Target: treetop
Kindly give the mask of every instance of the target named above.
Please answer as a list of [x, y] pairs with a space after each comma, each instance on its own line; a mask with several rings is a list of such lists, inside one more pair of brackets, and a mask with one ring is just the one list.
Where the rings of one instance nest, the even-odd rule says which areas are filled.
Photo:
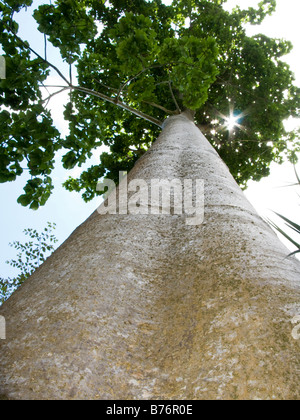
[[[30, 178], [18, 202], [36, 209], [47, 201], [53, 188], [51, 176], [57, 151], [64, 150], [62, 164], [67, 170], [81, 165], [90, 158], [94, 149], [106, 145], [110, 151], [102, 153], [99, 163], [84, 171], [78, 179], [69, 178], [64, 185], [70, 191], [82, 191], [84, 200], [90, 200], [97, 194], [96, 185], [103, 176], [116, 180], [120, 170], [128, 171], [157, 137], [164, 119], [188, 108], [195, 111], [195, 122], [217, 150], [240, 185], [244, 188], [249, 179], [259, 180], [268, 174], [271, 161], [281, 162], [286, 154], [294, 161], [300, 145], [296, 132], [286, 132], [283, 121], [291, 116], [299, 118], [299, 89], [294, 84], [294, 75], [282, 58], [291, 51], [292, 45], [288, 41], [270, 38], [262, 34], [250, 37], [246, 34], [245, 23], [258, 24], [276, 9], [276, 0], [263, 0], [256, 6], [243, 11], [239, 6], [228, 12], [222, 7], [226, 0], [175, 0], [168, 6], [160, 0], [102, 0], [58, 0], [35, 7], [35, 1], [13, 1], [0, 2], [1, 23], [0, 43], [6, 60], [7, 78], [0, 81], [1, 126], [0, 167], [0, 182], [14, 181], [27, 168]], [[19, 36], [18, 14], [21, 8], [33, 6], [33, 15], [45, 46], [44, 51], [34, 51], [28, 43]], [[64, 117], [69, 123], [70, 134], [63, 138], [53, 123], [48, 105], [53, 95], [65, 90], [70, 91], [70, 100], [65, 109]], [[62, 58], [70, 67], [70, 74], [65, 76], [46, 54], [48, 42], [57, 48]], [[62, 80], [55, 93], [47, 95], [47, 79], [50, 69], [55, 70]], [[76, 83], [71, 76], [75, 66], [77, 74]]]

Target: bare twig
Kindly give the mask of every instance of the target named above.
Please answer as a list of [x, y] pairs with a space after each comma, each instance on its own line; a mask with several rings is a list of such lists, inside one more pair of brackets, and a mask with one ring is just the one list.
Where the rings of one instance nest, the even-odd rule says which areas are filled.
[[162, 106], [152, 102], [148, 101], [144, 101], [146, 100], [142, 101], [143, 102], [147, 104], [157, 108], [163, 111], [168, 114], [173, 115], [179, 114], [178, 113], [178, 111], [173, 111], [169, 110]]
[[116, 93], [120, 92], [119, 91], [119, 89], [117, 89], [110, 87], [106, 85], [100, 81], [94, 78], [93, 77], [93, 81], [97, 82], [99, 84], [109, 90], [111, 90]]
[[106, 101], [110, 103], [118, 106], [132, 113], [137, 116], [146, 120], [152, 123], [153, 123], [161, 128], [163, 123], [163, 122], [151, 116], [133, 108], [126, 104], [120, 101], [116, 102], [114, 98], [109, 97], [99, 92], [94, 91], [90, 89], [72, 85], [70, 88], [75, 90], [95, 96]]
[[64, 91], [69, 89], [69, 87], [64, 87], [58, 91], [51, 94], [46, 98], [40, 101], [42, 103], [47, 102], [46, 107], [51, 99], [52, 98], [57, 95], [63, 92]]
[[164, 81], [156, 83], [156, 85], [154, 86], [159, 86], [163, 84], [169, 84], [169, 81]]
[[47, 85], [41, 84], [43, 85], [39, 85], [39, 87], [48, 88], [63, 88], [70, 89], [70, 86], [54, 85]]
[[28, 49], [41, 60], [45, 63], [50, 67], [54, 69], [63, 80], [69, 85], [70, 85], [69, 81], [67, 79], [60, 71], [57, 67], [44, 58], [33, 49], [30, 47], [29, 43], [24, 41], [14, 32], [12, 28], [10, 28], [7, 24], [3, 23], [10, 32], [13, 33], [13, 34], [20, 43]]
[[44, 35], [44, 49], [45, 59], [47, 62], [47, 37], [45, 33]]
[[142, 118], [160, 127], [162, 127], [163, 122], [138, 110], [135, 109], [124, 103], [119, 101], [118, 103], [115, 102], [115, 98], [112, 98], [102, 93], [86, 88], [78, 86], [72, 85], [65, 86], [55, 85], [45, 85], [42, 87], [49, 88], [58, 88], [76, 90], [99, 98], [126, 110], [141, 118]]
[[160, 68], [164, 66], [160, 65], [157, 64], [157, 65], [150, 66], [142, 69], [140, 72], [133, 76], [132, 76], [122, 85], [121, 86], [118, 92], [118, 94], [116, 100], [118, 101], [121, 94], [126, 86], [131, 83], [134, 79], [138, 78], [139, 76], [145, 72], [154, 68]]
[[69, 63], [69, 75], [70, 83], [72, 86], [72, 65], [73, 64]]
[[169, 88], [174, 102], [177, 110], [177, 114], [178, 112], [180, 115], [181, 111], [181, 110], [176, 99], [171, 85], [171, 81], [169, 79]]
[[132, 81], [138, 77], [148, 69], [144, 68], [144, 69], [135, 75], [129, 78], [128, 78], [126, 82], [120, 86], [118, 93], [117, 92], [116, 103], [119, 100], [120, 96], [122, 93], [125, 87], [131, 83], [131, 81]]

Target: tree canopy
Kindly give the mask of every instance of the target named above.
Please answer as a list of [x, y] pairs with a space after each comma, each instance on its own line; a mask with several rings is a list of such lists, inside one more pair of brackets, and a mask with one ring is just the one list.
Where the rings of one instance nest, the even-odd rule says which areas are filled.
[[[92, 154], [93, 150], [103, 145], [108, 146], [110, 151], [102, 153], [99, 163], [82, 172], [78, 179], [69, 178], [64, 185], [70, 191], [82, 191], [84, 200], [88, 201], [97, 194], [96, 185], [103, 176], [118, 180], [119, 171], [128, 171], [156, 138], [166, 117], [180, 112], [187, 108], [195, 111], [195, 122], [219, 153], [240, 185], [245, 188], [248, 179], [258, 180], [268, 175], [271, 161], [281, 162], [285, 155], [294, 160], [300, 148], [297, 132], [286, 132], [283, 121], [291, 116], [299, 117], [300, 90], [294, 84], [294, 76], [282, 57], [291, 51], [292, 45], [288, 41], [270, 38], [262, 34], [251, 37], [246, 35], [245, 23], [258, 24], [276, 9], [276, 0], [262, 0], [257, 7], [242, 10], [238, 7], [229, 12], [222, 7], [226, 0], [175, 0], [169, 7], [160, 0], [58, 0], [36, 7], [33, 15], [45, 40], [45, 51], [35, 52], [26, 40], [20, 38], [16, 16], [22, 8], [34, 5], [32, 0], [9, 0], [0, 2], [0, 43], [6, 62], [6, 79], [0, 81], [0, 102], [2, 109], [0, 116], [0, 182], [14, 181], [27, 168], [30, 177], [18, 202], [35, 210], [47, 201], [53, 188], [51, 176], [57, 151], [63, 150], [62, 166], [67, 169], [83, 165]], [[47, 104], [51, 95], [45, 99], [46, 80], [50, 69], [54, 69], [63, 81], [56, 91], [70, 90], [70, 100], [65, 109], [64, 117], [69, 123], [69, 134], [64, 138], [54, 125]], [[66, 77], [47, 57], [46, 43], [52, 43], [60, 52], [62, 59], [72, 68], [77, 67], [77, 80], [73, 82], [71, 72]]]

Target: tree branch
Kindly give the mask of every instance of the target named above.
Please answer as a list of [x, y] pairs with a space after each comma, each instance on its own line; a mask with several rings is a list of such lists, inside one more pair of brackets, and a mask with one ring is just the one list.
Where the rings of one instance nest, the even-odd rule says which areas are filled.
[[[46, 98], [42, 100], [41, 99], [41, 103], [47, 102], [46, 106], [47, 106], [51, 98], [63, 92], [64, 91], [69, 89], [69, 87], [64, 87], [58, 91], [53, 93], [54, 94], [51, 94]], [[48, 86], [44, 86], [45, 88]]]
[[20, 43], [28, 49], [41, 60], [45, 63], [50, 67], [54, 69], [63, 80], [69, 85], [70, 85], [69, 81], [67, 79], [60, 71], [57, 67], [52, 64], [46, 59], [44, 58], [34, 50], [30, 47], [29, 43], [24, 41], [14, 32], [12, 28], [11, 28], [6, 24], [4, 22], [4, 25], [16, 38]]
[[99, 92], [86, 88], [78, 86], [75, 86], [67, 80], [67, 78], [61, 73], [59, 69], [37, 53], [36, 51], [31, 48], [29, 44], [21, 39], [10, 27], [5, 24], [5, 25], [10, 32], [12, 32], [18, 41], [27, 48], [41, 60], [56, 71], [60, 77], [64, 80], [67, 86], [55, 86], [63, 90], [67, 89], [72, 89], [95, 96], [106, 101], [110, 103], [118, 106], [149, 122], [153, 123], [161, 128], [163, 123], [159, 120], [144, 113], [133, 108], [122, 102], [116, 100], [116, 98], [112, 98]]
[[178, 104], [173, 91], [171, 84], [171, 80], [169, 80], [168, 85], [169, 83], [169, 88], [174, 102], [177, 110], [177, 113], [180, 114], [181, 112], [181, 110]]
[[108, 102], [128, 111], [139, 117], [144, 119], [149, 122], [153, 123], [161, 128], [163, 123], [163, 122], [140, 111], [135, 109], [124, 103], [119, 101], [117, 102], [116, 103], [115, 98], [108, 97], [108, 96], [90, 89], [78, 86], [70, 85], [69, 88], [72, 89], [85, 93], [95, 96]]
[[143, 100], [142, 102], [146, 103], [147, 104], [157, 108], [163, 111], [168, 114], [173, 115], [177, 115], [178, 113], [178, 111], [173, 111], [169, 110], [162, 106], [155, 103]]
[[70, 62], [69, 67], [69, 75], [70, 83], [72, 86], [72, 65]]
[[47, 38], [45, 33], [44, 35], [44, 49], [45, 59], [47, 62]]
[[99, 84], [109, 90], [111, 90], [116, 93], [120, 92], [119, 91], [119, 89], [116, 89], [106, 85], [100, 81], [94, 78], [93, 77], [93, 81], [97, 82]]
[[[132, 81], [137, 78], [142, 74], [147, 71], [153, 68], [159, 68], [164, 67], [161, 65], [155, 65], [145, 68], [135, 75], [128, 78], [126, 82], [122, 85], [121, 86], [118, 92], [116, 100], [119, 100], [119, 98], [122, 92], [127, 85]], [[143, 66], [143, 63], [142, 64]]]
[[160, 127], [161, 129], [163, 122], [151, 116], [133, 108], [128, 105], [124, 103], [119, 101], [120, 102], [116, 103], [115, 98], [112, 98], [102, 93], [86, 88], [78, 86], [72, 85], [65, 86], [55, 85], [43, 85], [43, 87], [48, 88], [60, 88], [63, 90], [67, 89], [80, 91], [80, 92], [95, 96], [114, 105], [115, 105], [128, 111], [139, 117], [144, 119]]
[[129, 78], [127, 80], [124, 84], [120, 86], [118, 93], [117, 92], [116, 102], [118, 102], [121, 94], [124, 89], [129, 83], [140, 75], [147, 70], [145, 69], [144, 69], [137, 74], [136, 75]]

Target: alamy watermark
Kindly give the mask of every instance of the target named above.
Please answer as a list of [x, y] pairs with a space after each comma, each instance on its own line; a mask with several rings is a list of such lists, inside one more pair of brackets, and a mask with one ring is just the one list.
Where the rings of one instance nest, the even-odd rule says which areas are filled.
[[0, 80], [2, 79], [6, 79], [6, 62], [4, 57], [2, 56], [0, 56]]
[[300, 338], [300, 315], [298, 315], [294, 317], [291, 322], [294, 324], [298, 324], [293, 328], [292, 332], [292, 336], [295, 340], [299, 340]]
[[119, 172], [119, 186], [117, 191], [115, 182], [109, 179], [105, 179], [97, 185], [97, 191], [104, 192], [106, 188], [108, 189], [104, 195], [104, 201], [98, 209], [99, 214], [104, 214], [163, 215], [186, 215], [186, 224], [192, 226], [201, 225], [204, 220], [204, 179], [175, 179], [170, 180], [164, 179], [152, 179], [147, 182], [142, 179], [134, 179], [128, 182], [127, 177], [127, 172]]
[[2, 316], [0, 316], [0, 340], [5, 340], [6, 338], [6, 322], [4, 317]]

